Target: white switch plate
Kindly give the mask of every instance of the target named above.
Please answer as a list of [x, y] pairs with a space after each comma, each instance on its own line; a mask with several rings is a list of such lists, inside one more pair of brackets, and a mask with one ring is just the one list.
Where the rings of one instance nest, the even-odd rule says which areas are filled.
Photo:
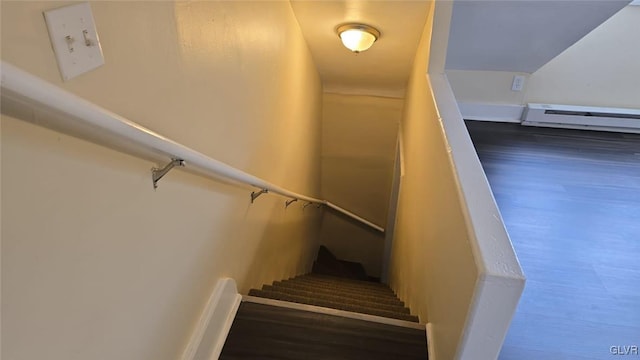
[[44, 12], [44, 15], [52, 44], [63, 80], [67, 81], [79, 75], [94, 69], [104, 64], [103, 55], [89, 3], [81, 3]]
[[525, 76], [519, 75], [515, 75], [513, 78], [512, 87], [512, 91], [522, 91], [524, 86], [525, 78]]

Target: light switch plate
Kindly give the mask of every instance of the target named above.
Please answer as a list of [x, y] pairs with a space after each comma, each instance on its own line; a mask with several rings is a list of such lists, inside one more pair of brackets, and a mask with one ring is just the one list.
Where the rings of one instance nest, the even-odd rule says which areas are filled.
[[96, 68], [104, 64], [103, 54], [89, 3], [81, 3], [73, 5], [55, 9], [44, 12], [45, 19], [62, 78], [66, 81]]
[[525, 78], [524, 76], [520, 75], [515, 75], [513, 78], [511, 91], [522, 91], [524, 86]]

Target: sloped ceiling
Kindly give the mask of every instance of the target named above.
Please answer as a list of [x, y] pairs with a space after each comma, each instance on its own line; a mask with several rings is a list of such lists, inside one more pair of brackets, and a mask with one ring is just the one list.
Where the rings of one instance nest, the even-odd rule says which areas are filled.
[[[303, 34], [307, 42], [317, 67], [322, 78], [325, 92], [371, 95], [391, 97], [403, 97], [406, 84], [427, 16], [430, 1], [355, 1], [351, 0], [331, 1], [300, 1], [292, 0], [291, 4]], [[371, 49], [359, 54], [353, 53], [343, 47], [335, 30], [337, 26], [349, 22], [365, 23], [380, 30], [381, 36]]]
[[500, 1], [472, 0], [457, 0], [454, 4], [446, 63], [446, 68], [454, 70], [473, 70], [506, 71], [532, 73], [565, 50], [618, 11], [628, 4], [631, 0], [588, 0], [584, 1], [572, 0], [546, 0], [532, 1], [522, 0]]
[[[291, 0], [291, 5], [323, 81], [325, 92], [371, 95], [394, 97], [403, 97], [406, 84], [430, 5], [428, 0], [407, 1], [333, 0], [320, 1]], [[454, 70], [506, 71], [532, 73], [565, 50], [629, 3], [629, 0], [455, 0], [453, 10], [447, 55], [446, 68]], [[382, 35], [372, 48], [360, 54], [354, 54], [343, 47], [335, 31], [336, 27], [347, 22], [364, 23], [378, 28]]]

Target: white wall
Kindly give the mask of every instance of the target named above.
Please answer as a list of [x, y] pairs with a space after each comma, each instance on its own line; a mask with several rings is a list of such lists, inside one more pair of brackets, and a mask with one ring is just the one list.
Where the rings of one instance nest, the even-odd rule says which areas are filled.
[[390, 272], [390, 285], [410, 308], [419, 315], [422, 322], [433, 323], [433, 331], [427, 335], [435, 346], [435, 358], [440, 359], [454, 359], [463, 331], [467, 312], [471, 303], [477, 274], [468, 232], [455, 177], [441, 125], [426, 74], [429, 56], [433, 10], [429, 16], [415, 60], [413, 72], [409, 82], [402, 122], [404, 169], [401, 185]]
[[[455, 171], [454, 176], [458, 189], [474, 262], [477, 272], [472, 298], [466, 312], [462, 336], [459, 340], [454, 358], [462, 360], [489, 359], [497, 359], [524, 287], [525, 279], [488, 182], [469, 135], [446, 77], [442, 72], [430, 67], [428, 79], [435, 99], [451, 163]], [[452, 308], [446, 300], [446, 295], [438, 295], [441, 301], [438, 314], [441, 317], [459, 309]], [[464, 293], [468, 284], [454, 282], [450, 282], [450, 287]], [[441, 324], [432, 323], [433, 333], [442, 333]], [[455, 339], [456, 332], [451, 332], [445, 340]], [[445, 323], [446, 327], [451, 331], [450, 324]], [[441, 268], [439, 272], [449, 271]]]
[[[445, 70], [464, 119], [480, 119], [498, 121], [520, 121], [523, 107], [528, 103], [541, 103], [615, 107], [640, 108], [640, 70], [637, 65], [640, 61], [640, 48], [637, 44], [637, 35], [640, 31], [640, 6], [627, 6], [532, 74], [507, 71]], [[511, 87], [514, 75], [525, 75], [525, 85], [523, 91], [512, 91]]]
[[499, 105], [514, 104], [518, 105], [523, 103], [524, 95], [524, 91], [513, 91], [512, 88], [513, 77], [517, 75], [521, 76], [525, 76], [525, 85], [528, 84], [527, 78], [530, 74], [516, 72], [500, 71], [480, 71], [458, 70], [446, 70], [447, 77], [454, 92], [457, 101], [462, 103]]
[[[507, 122], [520, 122], [524, 108], [523, 102], [525, 92], [528, 82], [529, 74], [516, 72], [498, 71], [446, 70], [447, 78], [457, 100], [459, 109], [464, 119], [471, 120], [483, 120]], [[524, 89], [520, 91], [512, 90], [514, 76], [524, 76]]]
[[524, 102], [629, 108], [640, 109], [640, 49], [638, 38], [640, 31], [640, 6], [627, 6], [567, 50], [532, 74]]
[[[309, 208], [303, 212], [300, 203], [284, 209], [284, 199], [274, 195], [263, 195], [254, 205], [249, 205], [249, 188], [209, 180], [181, 171], [172, 171], [161, 182], [158, 191], [152, 189], [149, 168], [158, 165], [3, 115], [1, 152], [2, 178], [2, 359], [178, 359], [217, 279], [225, 275], [237, 280], [241, 292], [270, 281], [309, 271], [317, 248], [321, 211]], [[97, 2], [91, 4], [105, 55], [105, 66], [66, 83], [61, 82], [41, 12], [64, 4], [50, 2], [2, 2], [2, 59], [192, 148], [296, 192], [319, 196], [321, 82], [288, 2]]]
[[580, 0], [510, 1], [476, 0], [474, 1], [454, 1], [446, 63], [446, 69], [467, 70], [506, 71], [532, 73], [580, 39], [627, 4], [630, 0]]
[[436, 359], [496, 359], [498, 355], [524, 286], [524, 278], [485, 176], [466, 129], [444, 71], [444, 61], [449, 33], [452, 2], [435, 2], [424, 32], [422, 43], [416, 56], [413, 73], [409, 83], [402, 124], [404, 165], [391, 267], [391, 285], [412, 309], [418, 311], [422, 321], [428, 322], [429, 351]]
[[[383, 227], [386, 225], [393, 173], [398, 128], [403, 104], [402, 99], [325, 93], [323, 97], [322, 154], [322, 193], [324, 198], [357, 214]], [[338, 258], [362, 263], [369, 275], [379, 277], [381, 273], [384, 242], [384, 235], [376, 231], [357, 225], [341, 216], [326, 212], [323, 218], [321, 240]]]

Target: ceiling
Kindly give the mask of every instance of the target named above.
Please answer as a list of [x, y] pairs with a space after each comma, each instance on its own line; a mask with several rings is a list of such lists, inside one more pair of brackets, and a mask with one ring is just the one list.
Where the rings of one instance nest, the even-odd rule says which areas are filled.
[[446, 65], [446, 69], [466, 70], [510, 71], [532, 73], [576, 42], [629, 3], [630, 0], [567, 0], [537, 1], [523, 0], [501, 1], [473, 0], [459, 0], [454, 3]]
[[[324, 92], [392, 97], [403, 97], [407, 81], [431, 3], [426, 0], [403, 1], [353, 0], [321, 1], [291, 0], [291, 5], [323, 81]], [[629, 3], [629, 0], [457, 0], [454, 2], [447, 54], [446, 68], [455, 70], [506, 71], [532, 73], [576, 42]], [[357, 55], [343, 47], [335, 30], [337, 26], [350, 22], [366, 23], [381, 31], [381, 38], [368, 50]]]
[[[429, 1], [373, 1], [351, 0], [329, 1], [310, 1], [292, 0], [291, 5], [323, 81], [325, 92], [395, 97], [403, 97], [406, 84], [427, 16]], [[352, 53], [343, 46], [335, 30], [337, 26], [349, 22], [364, 23], [373, 26], [381, 32], [381, 36], [371, 49], [358, 54]]]

